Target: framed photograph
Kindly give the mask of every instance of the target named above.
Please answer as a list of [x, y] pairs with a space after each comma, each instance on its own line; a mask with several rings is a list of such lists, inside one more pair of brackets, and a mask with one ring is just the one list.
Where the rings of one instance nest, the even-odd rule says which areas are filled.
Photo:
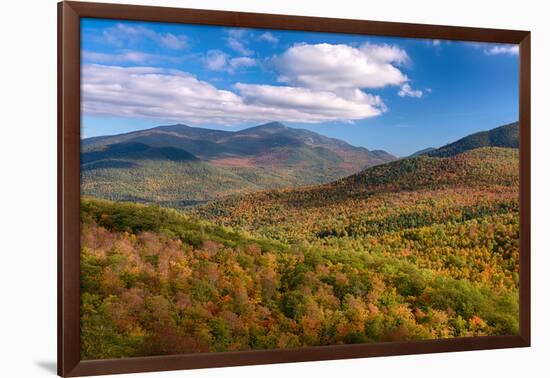
[[59, 276], [58, 375], [77, 376], [517, 347], [530, 346], [530, 32], [522, 31], [76, 2], [59, 2], [58, 128], [59, 132]]

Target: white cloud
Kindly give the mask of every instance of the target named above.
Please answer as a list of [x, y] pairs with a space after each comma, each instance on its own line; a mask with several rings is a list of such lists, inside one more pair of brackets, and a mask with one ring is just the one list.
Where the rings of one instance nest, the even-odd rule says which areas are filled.
[[333, 92], [323, 91], [317, 91], [305, 88], [265, 85], [256, 85], [237, 83], [235, 86], [247, 104], [268, 108], [282, 109], [286, 113], [285, 117], [295, 118], [296, 121], [305, 116], [311, 122], [320, 122], [328, 120], [344, 120], [348, 121], [367, 118], [381, 114], [385, 109], [383, 102], [378, 96], [369, 95], [358, 89], [348, 91], [337, 95]]
[[232, 29], [225, 30], [228, 36], [226, 39], [227, 46], [236, 52], [240, 54], [245, 56], [249, 56], [253, 54], [253, 51], [249, 49], [246, 45], [247, 43], [246, 39], [249, 33], [249, 30], [240, 28], [236, 28]]
[[318, 122], [329, 121], [350, 121], [372, 117], [385, 111], [385, 106], [379, 97], [367, 94], [357, 89], [347, 90], [337, 94], [332, 92], [284, 86], [256, 85], [237, 83], [235, 87], [236, 91], [222, 90], [185, 72], [151, 67], [123, 67], [96, 65], [84, 65], [82, 71], [82, 111], [86, 114], [91, 114], [169, 120], [197, 124], [214, 124], [227, 125], [239, 123], [270, 121]]
[[232, 58], [229, 62], [230, 67], [235, 70], [241, 68], [251, 67], [256, 65], [256, 60], [252, 58], [246, 57], [238, 57], [236, 58]]
[[489, 47], [484, 50], [487, 55], [498, 55], [502, 54], [511, 55], [518, 55], [519, 53], [519, 45], [496, 45]]
[[170, 33], [160, 33], [144, 26], [132, 25], [119, 23], [112, 27], [105, 29], [102, 34], [102, 41], [118, 47], [127, 47], [143, 40], [150, 40], [166, 48], [173, 50], [183, 50], [188, 48], [189, 46], [188, 38], [183, 34], [177, 35]]
[[258, 38], [259, 40], [268, 42], [273, 44], [277, 44], [279, 40], [273, 33], [269, 32], [263, 32]]
[[292, 85], [325, 90], [332, 90], [362, 88], [380, 88], [391, 85], [401, 85], [409, 80], [396, 66], [409, 61], [405, 51], [396, 46], [384, 45], [365, 44], [357, 48], [342, 44], [338, 45], [323, 43], [314, 45], [308, 44], [296, 44], [280, 55], [272, 59], [273, 64], [280, 74], [278, 81]]
[[369, 43], [365, 43], [360, 46], [360, 50], [364, 53], [366, 57], [372, 59], [377, 62], [382, 64], [387, 63], [397, 64], [399, 65], [407, 63], [410, 60], [406, 52], [406, 51], [395, 45], [391, 45], [385, 44], [378, 45]]
[[145, 36], [149, 38], [156, 33], [149, 29], [142, 26], [133, 26], [122, 24], [117, 24], [114, 26], [109, 28], [103, 29], [101, 37], [104, 42], [119, 47], [123, 47], [131, 43], [135, 43], [139, 39]]
[[226, 71], [232, 73], [240, 69], [251, 67], [256, 65], [256, 60], [252, 58], [246, 57], [240, 57], [232, 58], [227, 54], [221, 51], [217, 50], [208, 50], [206, 57], [206, 65], [208, 69], [215, 71]]
[[[270, 60], [270, 64], [277, 70], [279, 85], [236, 83], [232, 90], [223, 90], [186, 72], [156, 67], [147, 67], [146, 63], [155, 57], [128, 51], [118, 54], [95, 54], [92, 60], [115, 65], [122, 62], [132, 62], [141, 67], [125, 67], [94, 64], [84, 64], [82, 71], [82, 112], [89, 114], [143, 118], [181, 122], [198, 125], [205, 124], [229, 125], [268, 121], [283, 121], [313, 123], [332, 121], [350, 122], [379, 115], [388, 110], [381, 98], [367, 93], [362, 89], [399, 86], [399, 96], [422, 97], [423, 92], [410, 86], [408, 77], [399, 69], [401, 65], [408, 63], [409, 57], [404, 50], [394, 45], [366, 43], [358, 47], [326, 44], [297, 44]], [[234, 57], [220, 50], [211, 50], [201, 57], [209, 70], [232, 73], [258, 65], [257, 60], [244, 54]], [[246, 29], [226, 30], [227, 42], [240, 39], [245, 40], [252, 33]], [[128, 34], [145, 33], [145, 30], [124, 30]]]
[[236, 38], [242, 38], [246, 36], [250, 31], [249, 29], [243, 28], [230, 28], [225, 30], [226, 34], [227, 34], [231, 37]]
[[122, 50], [111, 54], [89, 51], [86, 50], [82, 52], [82, 58], [86, 61], [91, 61], [95, 63], [99, 63], [118, 64], [123, 63], [146, 64], [154, 63], [162, 61], [174, 62], [175, 63], [180, 62], [182, 58], [167, 55], [143, 53], [144, 52], [129, 50]]
[[464, 42], [465, 45], [478, 49], [483, 49], [483, 52], [487, 55], [519, 55], [519, 45], [511, 44], [498, 44], [492, 43], [470, 42]]
[[140, 63], [144, 63], [150, 55], [141, 52], [133, 51], [128, 51], [110, 54], [94, 52], [90, 51], [82, 51], [82, 58], [85, 60], [90, 60], [95, 62], [108, 63], [118, 63], [123, 62]]
[[164, 34], [160, 34], [158, 38], [159, 38], [160, 43], [167, 47], [174, 50], [179, 50], [186, 49], [188, 46], [187, 38], [183, 36], [177, 36], [171, 33], [168, 33]]
[[398, 93], [399, 97], [407, 97], [420, 98], [424, 95], [423, 94], [422, 90], [416, 89], [416, 90], [411, 87], [408, 83], [404, 83], [401, 87]]
[[208, 69], [216, 71], [221, 71], [227, 68], [228, 60], [228, 55], [218, 50], [208, 50], [206, 57], [206, 64]]
[[227, 41], [227, 46], [238, 53], [243, 55], [248, 56], [253, 54], [252, 50], [251, 50], [244, 46], [244, 44], [240, 41], [235, 38], [228, 38]]

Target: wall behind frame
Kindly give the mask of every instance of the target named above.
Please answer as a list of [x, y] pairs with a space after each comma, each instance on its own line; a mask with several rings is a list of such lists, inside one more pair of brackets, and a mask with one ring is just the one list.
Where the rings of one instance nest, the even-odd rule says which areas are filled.
[[[55, 373], [56, 345], [56, 9], [56, 0], [30, 0], [3, 3], [1, 16], [2, 54], [0, 76], [2, 100], [0, 161], [2, 168], [0, 191], [1, 261], [2, 310], [0, 314], [3, 336], [0, 345], [3, 363], [0, 367], [0, 375], [8, 377], [52, 377]], [[550, 27], [541, 1], [465, 0], [450, 2], [418, 0], [367, 1], [346, 0], [332, 1], [280, 0], [178, 0], [126, 0], [136, 4], [348, 18], [532, 30], [532, 285], [532, 348], [525, 349], [454, 353], [246, 367], [131, 375], [137, 377], [207, 377], [272, 378], [302, 376], [317, 377], [351, 377], [356, 375], [435, 378], [446, 377], [543, 377], [548, 368], [546, 359], [550, 352], [550, 305], [546, 292], [550, 285], [550, 243], [546, 235], [550, 210], [550, 178], [547, 166], [550, 161], [550, 119], [547, 102], [550, 85]]]

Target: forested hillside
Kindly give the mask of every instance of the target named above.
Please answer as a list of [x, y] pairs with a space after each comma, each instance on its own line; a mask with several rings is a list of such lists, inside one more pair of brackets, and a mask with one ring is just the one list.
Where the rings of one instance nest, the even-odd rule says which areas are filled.
[[[89, 359], [217, 351], [281, 348], [486, 335], [514, 334], [518, 332], [518, 242], [517, 175], [509, 165], [517, 161], [517, 150], [485, 149], [448, 159], [422, 157], [378, 167], [326, 186], [249, 195], [203, 207], [197, 214], [221, 225], [161, 207], [83, 199], [81, 211], [82, 231], [82, 359]], [[407, 177], [397, 181], [383, 178], [394, 170]], [[362, 195], [346, 197], [340, 194], [345, 185]], [[431, 185], [422, 175], [441, 178]], [[465, 185], [455, 185], [471, 174]]]
[[197, 209], [197, 214], [221, 224], [235, 227], [288, 242], [304, 241], [325, 243], [334, 238], [365, 236], [391, 231], [403, 231], [408, 228], [442, 223], [467, 221], [489, 215], [507, 214], [511, 211], [517, 211], [519, 181], [518, 168], [518, 149], [481, 148], [448, 158], [417, 157], [405, 159], [368, 169], [363, 172], [325, 185], [304, 187], [296, 189], [266, 191], [212, 202]]
[[510, 124], [504, 125], [493, 129], [472, 134], [458, 140], [454, 142], [437, 149], [429, 149], [423, 154], [434, 157], [447, 157], [451, 156], [474, 149], [484, 147], [496, 147], [519, 148], [519, 122], [515, 122]]

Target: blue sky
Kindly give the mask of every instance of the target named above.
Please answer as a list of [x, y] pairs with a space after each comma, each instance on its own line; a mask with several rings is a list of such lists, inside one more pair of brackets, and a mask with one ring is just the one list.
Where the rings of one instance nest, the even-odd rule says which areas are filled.
[[83, 19], [81, 24], [82, 52], [82, 137], [115, 134], [169, 124], [182, 123], [193, 126], [231, 130], [237, 130], [270, 121], [280, 121], [292, 127], [305, 128], [370, 149], [382, 149], [401, 157], [427, 147], [437, 147], [474, 132], [488, 129], [518, 120], [518, 51], [516, 45], [504, 45], [319, 33], [103, 20]]

